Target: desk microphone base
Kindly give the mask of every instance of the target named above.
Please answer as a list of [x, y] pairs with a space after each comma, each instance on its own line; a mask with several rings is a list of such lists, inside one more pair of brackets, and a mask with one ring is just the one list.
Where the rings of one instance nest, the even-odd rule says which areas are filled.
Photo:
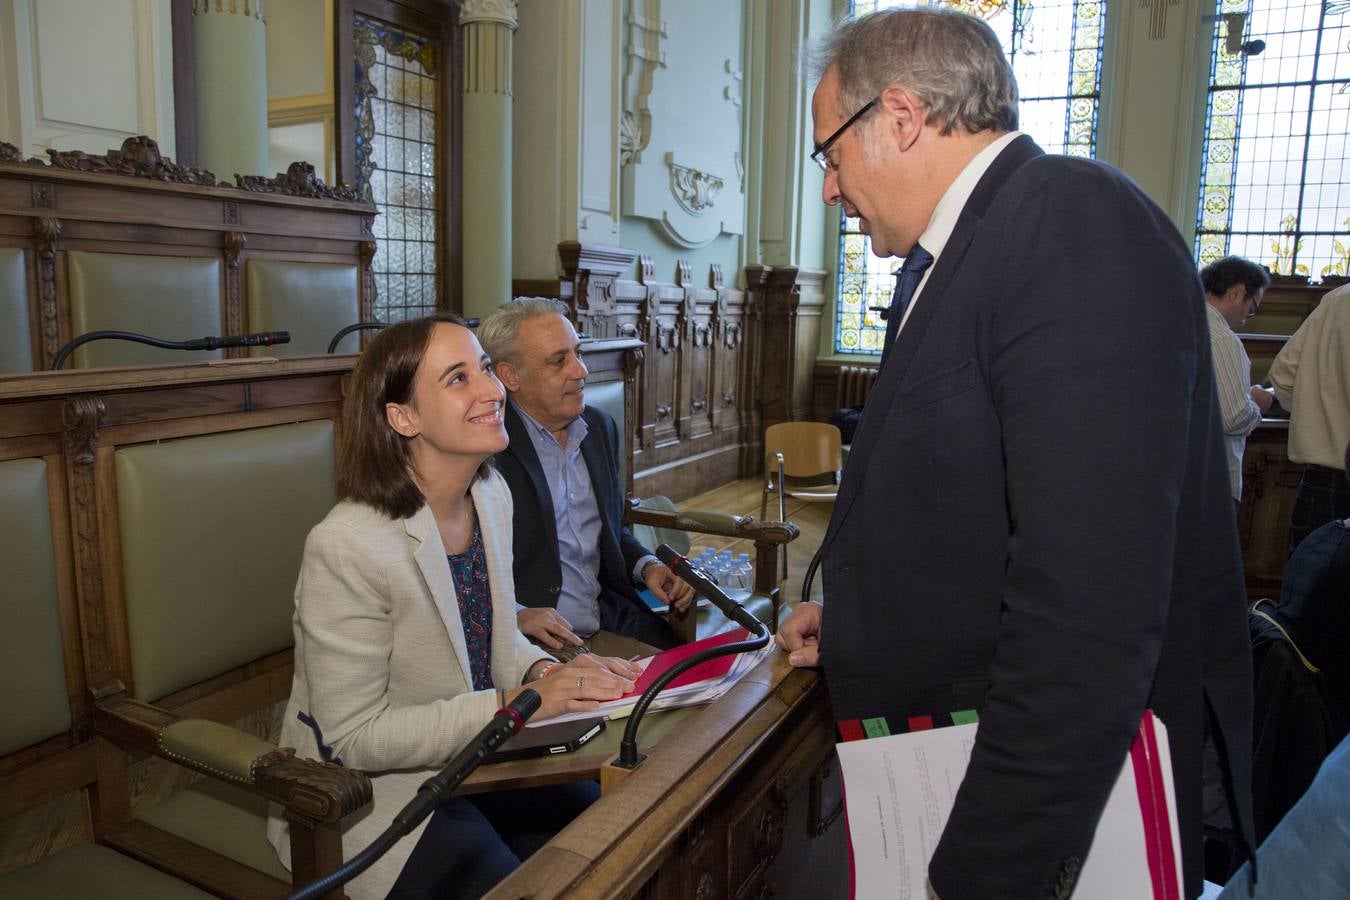
[[600, 780], [602, 796], [616, 788], [643, 763], [646, 758], [646, 754], [639, 754], [631, 767], [621, 764], [618, 753], [605, 762], [600, 769]]

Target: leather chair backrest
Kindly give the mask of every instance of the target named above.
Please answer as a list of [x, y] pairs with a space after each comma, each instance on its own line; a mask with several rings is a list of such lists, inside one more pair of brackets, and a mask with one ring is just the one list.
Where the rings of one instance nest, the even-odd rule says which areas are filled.
[[[246, 278], [248, 330], [252, 332], [269, 331], [288, 331], [292, 337], [289, 344], [250, 348], [252, 356], [292, 357], [324, 354], [330, 341], [341, 328], [358, 321], [360, 314], [358, 269], [355, 265], [264, 260], [248, 261]], [[349, 353], [359, 352], [359, 333], [354, 333], [343, 338], [336, 352]]]
[[[663, 528], [644, 524], [636, 524], [631, 529], [636, 539], [645, 547], [654, 550], [662, 544], [668, 544], [685, 556], [690, 552], [691, 540], [688, 532], [681, 530]], [[662, 495], [655, 495], [641, 499], [640, 508], [674, 512], [678, 511], [677, 505], [667, 497]]]
[[0, 372], [14, 372], [31, 371], [33, 366], [27, 275], [24, 251], [19, 248], [0, 247]]
[[626, 431], [624, 409], [624, 385], [622, 381], [612, 381], [598, 384], [587, 383], [584, 396], [586, 405], [604, 411], [615, 421], [618, 427], [619, 441], [618, 451], [620, 460], [627, 466]]
[[0, 684], [13, 688], [13, 696], [0, 717], [0, 756], [66, 731], [71, 723], [61, 639], [55, 560], [46, 464], [42, 459], [14, 459], [0, 462], [0, 586]]
[[[222, 262], [211, 258], [157, 256], [71, 251], [66, 253], [72, 338], [94, 330], [125, 330], [167, 340], [184, 340], [222, 334]], [[100, 340], [84, 345], [73, 353], [74, 368], [190, 362], [222, 358], [222, 351], [182, 351], [163, 349], [121, 340]]]
[[135, 697], [149, 702], [292, 645], [293, 594], [307, 533], [335, 503], [333, 426], [329, 419], [122, 447], [114, 453], [124, 591]]

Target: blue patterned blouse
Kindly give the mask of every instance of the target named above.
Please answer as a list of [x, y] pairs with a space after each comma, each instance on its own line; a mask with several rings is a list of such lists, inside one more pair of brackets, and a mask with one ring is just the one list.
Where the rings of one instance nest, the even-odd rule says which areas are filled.
[[462, 621], [470, 664], [474, 690], [493, 689], [490, 667], [492, 620], [492, 602], [483, 542], [476, 518], [472, 540], [463, 553], [447, 555]]

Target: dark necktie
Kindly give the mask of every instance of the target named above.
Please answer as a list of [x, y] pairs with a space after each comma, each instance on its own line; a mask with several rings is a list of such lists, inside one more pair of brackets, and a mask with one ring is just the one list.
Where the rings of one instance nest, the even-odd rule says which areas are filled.
[[887, 312], [885, 336], [882, 353], [883, 364], [896, 338], [907, 307], [924, 273], [934, 260], [933, 256], [917, 242], [906, 256], [899, 272], [891, 304]]

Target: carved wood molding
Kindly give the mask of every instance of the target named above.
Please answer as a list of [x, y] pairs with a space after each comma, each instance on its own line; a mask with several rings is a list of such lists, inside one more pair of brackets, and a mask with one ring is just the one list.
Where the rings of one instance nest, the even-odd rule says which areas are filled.
[[56, 263], [57, 244], [61, 230], [61, 222], [55, 218], [42, 217], [33, 220], [33, 234], [36, 245], [39, 312], [43, 361], [43, 369], [48, 368], [56, 356], [61, 345], [58, 301]]
[[48, 150], [51, 167], [86, 172], [149, 178], [166, 182], [202, 186], [227, 186], [212, 173], [201, 168], [181, 166], [161, 155], [157, 143], [147, 136], [141, 135], [125, 139], [120, 150], [110, 150], [104, 155], [92, 155], [79, 150], [69, 151]]
[[14, 163], [18, 164], [42, 166], [46, 164], [40, 159], [35, 157], [31, 157], [24, 159], [21, 152], [17, 146], [0, 140], [0, 163]]
[[377, 243], [372, 240], [363, 242], [359, 245], [361, 282], [360, 311], [360, 317], [362, 321], [374, 321], [375, 291], [373, 276], [373, 259], [377, 251]]
[[269, 193], [316, 199], [350, 202], [363, 202], [362, 194], [357, 188], [346, 186], [328, 186], [316, 175], [314, 167], [307, 162], [299, 161], [290, 164], [286, 172], [277, 174], [274, 178], [252, 175], [235, 175], [237, 188], [256, 193]]
[[[223, 234], [222, 243], [226, 268], [225, 274], [226, 288], [226, 326], [228, 334], [243, 334], [242, 319], [240, 257], [247, 238], [242, 232], [230, 231]], [[230, 348], [234, 350], [243, 350], [243, 348]]]
[[90, 687], [95, 690], [116, 676], [109, 651], [110, 637], [104, 609], [101, 556], [99, 540], [97, 493], [94, 472], [99, 427], [106, 413], [104, 402], [98, 396], [81, 396], [66, 400], [62, 407], [63, 435], [66, 451], [67, 477], [71, 494], [71, 523], [75, 547], [77, 594], [81, 608], [81, 617], [87, 637], [85, 648]]

